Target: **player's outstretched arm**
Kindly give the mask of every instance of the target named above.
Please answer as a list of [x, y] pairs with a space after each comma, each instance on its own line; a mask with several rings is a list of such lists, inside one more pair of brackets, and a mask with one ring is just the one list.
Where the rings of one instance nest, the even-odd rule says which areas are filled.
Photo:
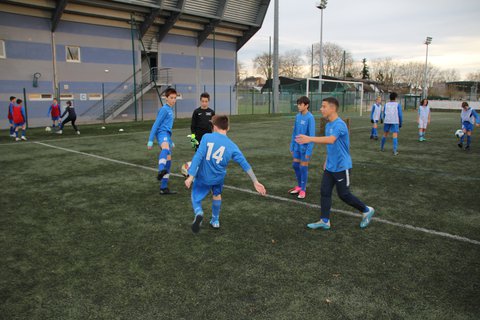
[[320, 144], [334, 144], [337, 138], [335, 136], [319, 137], [313, 137], [305, 135], [297, 135], [295, 139], [296, 142], [300, 144], [305, 144], [313, 142], [313, 143]]

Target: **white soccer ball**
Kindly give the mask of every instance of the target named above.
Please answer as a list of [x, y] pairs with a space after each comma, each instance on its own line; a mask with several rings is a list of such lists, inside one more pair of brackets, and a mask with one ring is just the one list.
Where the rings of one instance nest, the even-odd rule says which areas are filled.
[[186, 179], [189, 176], [188, 171], [189, 167], [190, 169], [191, 162], [189, 162], [191, 161], [187, 162], [183, 164], [182, 164], [181, 169], [181, 173]]
[[101, 129], [104, 130], [107, 128], [104, 126], [102, 126]]
[[47, 126], [46, 128], [45, 126], [45, 131], [48, 132], [50, 132], [52, 130], [51, 127]]
[[460, 129], [456, 131], [455, 134], [456, 137], [459, 138], [463, 137], [464, 133], [461, 129]]
[[124, 132], [124, 129], [120, 128], [122, 129], [119, 129], [119, 132]]

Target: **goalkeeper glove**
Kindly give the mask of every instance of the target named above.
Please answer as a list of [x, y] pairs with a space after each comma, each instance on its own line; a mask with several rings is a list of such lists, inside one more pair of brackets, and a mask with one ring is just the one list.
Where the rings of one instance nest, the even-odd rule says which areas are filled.
[[190, 134], [192, 135], [188, 135], [186, 136], [192, 140], [190, 140], [192, 147], [193, 148], [197, 148], [195, 147], [199, 145], [198, 139], [197, 141], [195, 134]]

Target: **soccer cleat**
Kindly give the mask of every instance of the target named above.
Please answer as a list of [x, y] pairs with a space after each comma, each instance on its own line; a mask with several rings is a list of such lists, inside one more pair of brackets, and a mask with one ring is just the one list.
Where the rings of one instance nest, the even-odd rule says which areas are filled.
[[10, 137], [16, 137], [16, 135], [14, 134], [10, 134]]
[[27, 139], [24, 135], [23, 137], [22, 135], [21, 140], [27, 141]]
[[374, 136], [374, 140], [378, 140], [378, 136]]
[[59, 129], [61, 130], [59, 130], [54, 133], [61, 134], [63, 133], [63, 130]]
[[362, 213], [363, 217], [361, 222], [360, 224], [360, 228], [362, 228], [362, 229], [367, 227], [371, 221], [372, 217], [373, 216], [375, 212], [374, 208], [367, 206], [368, 210], [368, 212], [364, 213]]
[[374, 136], [372, 135], [370, 135], [370, 140], [374, 139]]
[[79, 135], [80, 135], [80, 131], [76, 131], [76, 134]]
[[304, 199], [306, 196], [306, 192], [304, 191], [300, 191], [297, 197], [299, 199]]
[[17, 137], [16, 136], [15, 141], [20, 141], [21, 139]]
[[291, 195], [298, 194], [299, 194], [301, 190], [301, 187], [297, 186], [293, 188], [288, 191], [288, 193], [293, 194]]
[[464, 149], [466, 151], [470, 151], [470, 146], [467, 145]]
[[219, 221], [210, 221], [210, 227], [217, 230], [220, 228], [220, 225]]
[[162, 169], [164, 170], [159, 171], [157, 176], [157, 180], [161, 181], [163, 178], [168, 172], [166, 169]]
[[203, 215], [199, 214], [197, 214], [194, 219], [193, 224], [192, 222], [191, 228], [193, 233], [198, 233], [200, 229], [201, 224], [203, 220]]
[[384, 148], [381, 148], [380, 151], [383, 152], [384, 152]]
[[458, 146], [461, 150], [463, 148], [463, 144], [461, 141], [459, 144], [458, 142]]
[[160, 189], [160, 194], [163, 195], [170, 195], [177, 194], [177, 192], [176, 191], [172, 191], [167, 188], [162, 188], [164, 189]]
[[398, 151], [394, 151], [393, 154], [395, 156], [396, 156], [400, 153]]
[[331, 228], [330, 221], [330, 219], [328, 222], [324, 222], [321, 218], [320, 220], [314, 223], [311, 223], [307, 224], [307, 227], [310, 229], [321, 229], [328, 230]]

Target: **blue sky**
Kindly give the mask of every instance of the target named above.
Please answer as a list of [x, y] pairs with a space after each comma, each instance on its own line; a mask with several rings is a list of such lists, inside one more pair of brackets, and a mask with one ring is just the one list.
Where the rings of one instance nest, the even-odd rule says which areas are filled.
[[[351, 52], [355, 60], [360, 60], [365, 57], [369, 60], [382, 57], [389, 57], [402, 61], [425, 61], [425, 47], [424, 43], [426, 36], [431, 36], [433, 40], [429, 48], [429, 62], [441, 68], [456, 68], [462, 77], [471, 72], [480, 70], [480, 0], [459, 0], [455, 1], [437, 0], [404, 0], [400, 1], [384, 0], [329, 0], [324, 12], [323, 29], [323, 42], [335, 42]], [[317, 1], [307, 0], [280, 0], [280, 53], [293, 49], [299, 49], [303, 52], [315, 42], [319, 42], [320, 28], [320, 10], [315, 7]], [[273, 16], [274, 0], [272, 0], [261, 30], [238, 52], [238, 59], [245, 64], [250, 73], [254, 72], [251, 62], [256, 55], [262, 52], [268, 52], [268, 38], [273, 35]]]

